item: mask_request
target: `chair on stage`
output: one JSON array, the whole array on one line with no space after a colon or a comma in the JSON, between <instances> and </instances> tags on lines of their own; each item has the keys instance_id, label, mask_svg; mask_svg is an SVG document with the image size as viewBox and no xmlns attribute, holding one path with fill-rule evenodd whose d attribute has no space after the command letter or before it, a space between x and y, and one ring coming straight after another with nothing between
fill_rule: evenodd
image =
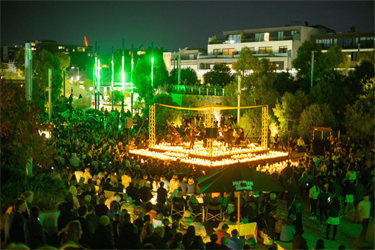
<instances>
[{"instance_id":1,"label":"chair on stage","mask_svg":"<svg viewBox=\"0 0 375 250\"><path fill-rule=\"evenodd\" d=\"M222 219L222 208L221 204L214 206L210 206L212 205L207 204L206 208L205 219L206 224L208 220L217 220L221 221Z\"/></svg>"},{"instance_id":2,"label":"chair on stage","mask_svg":"<svg viewBox=\"0 0 375 250\"><path fill-rule=\"evenodd\" d=\"M177 202L172 200L171 207L171 217L175 216L173 215L179 215L177 216L182 217L185 211L185 206L184 202Z\"/></svg>"}]
</instances>

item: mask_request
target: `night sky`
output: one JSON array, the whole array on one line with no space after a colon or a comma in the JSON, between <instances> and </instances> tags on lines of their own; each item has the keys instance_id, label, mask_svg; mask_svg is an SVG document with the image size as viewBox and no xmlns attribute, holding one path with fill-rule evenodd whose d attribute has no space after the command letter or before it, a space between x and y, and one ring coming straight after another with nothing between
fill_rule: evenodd
<instances>
[{"instance_id":1,"label":"night sky","mask_svg":"<svg viewBox=\"0 0 375 250\"><path fill-rule=\"evenodd\" d=\"M195 48L207 48L208 37L216 35L218 39L222 38L222 32L228 30L276 27L284 26L288 20L291 25L304 25L305 20L311 25L319 24L340 32L347 32L351 26L355 26L356 31L374 31L374 1L333 1L329 2L317 1L265 1L261 2L249 1L213 1L199 2L191 1L107 2L85 1L81 2L69 1L60 2L56 1L46 2L29 1L25 2L1 2L1 46L21 44L28 40L55 40L61 44L84 44L84 36L88 38L88 43L93 46L97 40L101 53L111 53L113 45L116 49L121 49L123 37L125 41L125 48L130 48L132 43L137 47L142 44L150 47L153 40L155 47L163 47L169 51L175 50L186 47Z\"/></svg>"}]
</instances>

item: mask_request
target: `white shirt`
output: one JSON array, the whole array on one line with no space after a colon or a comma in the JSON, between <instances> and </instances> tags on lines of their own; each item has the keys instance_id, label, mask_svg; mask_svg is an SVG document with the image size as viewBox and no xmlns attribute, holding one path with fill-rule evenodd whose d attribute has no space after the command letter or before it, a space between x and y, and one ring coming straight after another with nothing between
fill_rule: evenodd
<instances>
[{"instance_id":1,"label":"white shirt","mask_svg":"<svg viewBox=\"0 0 375 250\"><path fill-rule=\"evenodd\" d=\"M81 178L84 173L81 171L76 171L74 172L77 182L78 184Z\"/></svg>"},{"instance_id":2,"label":"white shirt","mask_svg":"<svg viewBox=\"0 0 375 250\"><path fill-rule=\"evenodd\" d=\"M202 238L206 237L207 233L204 225L198 222L194 222L190 225L193 226L194 226L195 230L195 235L197 236L201 236Z\"/></svg>"},{"instance_id":3,"label":"white shirt","mask_svg":"<svg viewBox=\"0 0 375 250\"><path fill-rule=\"evenodd\" d=\"M366 201L362 200L361 203L360 201L357 208L358 212L359 220L362 221L363 219L367 219L370 218L371 203L370 201Z\"/></svg>"}]
</instances>

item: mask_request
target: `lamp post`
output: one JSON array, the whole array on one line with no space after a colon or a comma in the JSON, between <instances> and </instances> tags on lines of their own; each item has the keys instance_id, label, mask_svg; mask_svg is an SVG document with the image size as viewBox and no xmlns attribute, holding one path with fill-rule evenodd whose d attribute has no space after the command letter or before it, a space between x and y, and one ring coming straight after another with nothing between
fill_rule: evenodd
<instances>
[{"instance_id":1,"label":"lamp post","mask_svg":"<svg viewBox=\"0 0 375 250\"><path fill-rule=\"evenodd\" d=\"M312 51L311 66L311 90L313 86L313 80L314 66L314 51Z\"/></svg>"}]
</instances>

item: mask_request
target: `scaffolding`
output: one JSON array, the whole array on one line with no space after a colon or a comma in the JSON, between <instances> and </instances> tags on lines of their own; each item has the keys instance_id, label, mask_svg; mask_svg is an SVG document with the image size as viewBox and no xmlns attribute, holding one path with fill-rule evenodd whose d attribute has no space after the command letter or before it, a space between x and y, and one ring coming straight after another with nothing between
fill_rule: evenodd
<instances>
[{"instance_id":1,"label":"scaffolding","mask_svg":"<svg viewBox=\"0 0 375 250\"><path fill-rule=\"evenodd\" d=\"M155 104L151 104L149 108L149 145L151 146L155 146Z\"/></svg>"},{"instance_id":2,"label":"scaffolding","mask_svg":"<svg viewBox=\"0 0 375 250\"><path fill-rule=\"evenodd\" d=\"M268 148L268 106L263 106L262 109L262 130L261 147L264 148L266 151Z\"/></svg>"}]
</instances>

